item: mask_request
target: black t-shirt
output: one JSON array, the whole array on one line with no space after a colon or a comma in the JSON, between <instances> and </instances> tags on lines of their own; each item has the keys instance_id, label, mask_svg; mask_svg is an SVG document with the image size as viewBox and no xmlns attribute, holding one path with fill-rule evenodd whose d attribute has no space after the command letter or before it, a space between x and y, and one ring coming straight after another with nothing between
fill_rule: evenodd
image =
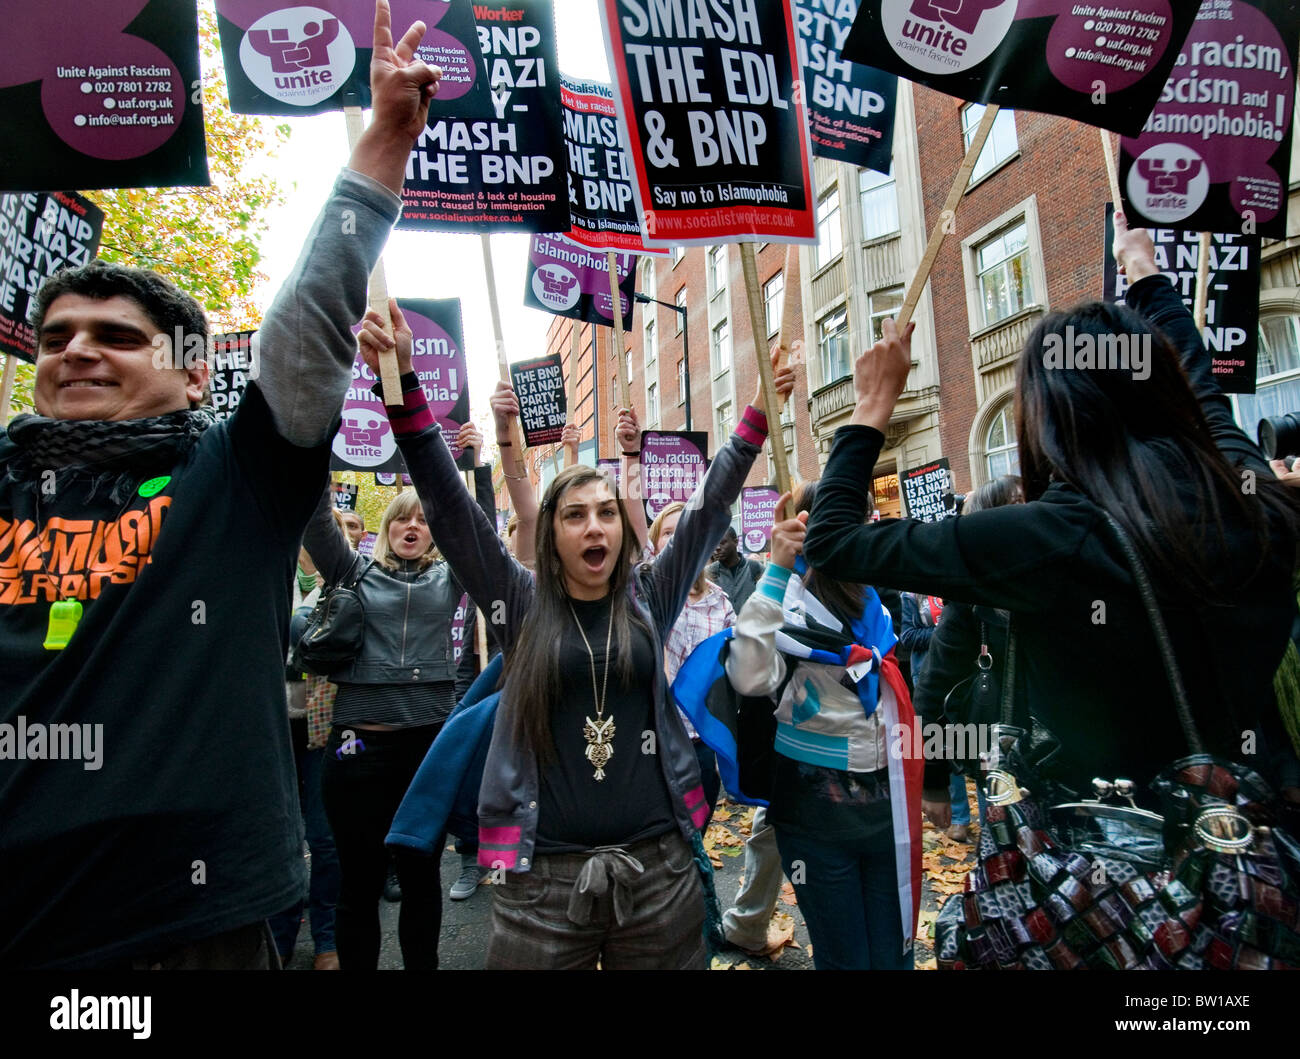
<instances>
[{"instance_id":1,"label":"black t-shirt","mask_svg":"<svg viewBox=\"0 0 1300 1059\"><path fill-rule=\"evenodd\" d=\"M596 768L588 758L584 728L589 720L599 723L592 681L593 655L597 692L605 678L605 648L612 601L607 597L596 602L571 601L592 650L590 655L571 617L558 635L562 695L550 714L556 760L541 771L536 851L540 854L580 851L600 846L623 846L670 831L676 826L656 747L652 682L655 668L661 666L647 632L632 624L632 681L620 679L616 630L612 643L603 719L614 718L613 754L604 765L605 779L595 780Z\"/></svg>"},{"instance_id":2,"label":"black t-shirt","mask_svg":"<svg viewBox=\"0 0 1300 1059\"><path fill-rule=\"evenodd\" d=\"M292 573L298 541L327 476L328 447L296 448L277 434L261 391L253 384L230 421L210 427L175 465L153 469L170 480L156 495L111 498L101 479L79 472L38 504L30 483L9 478L16 446L0 434L0 856L0 967L91 967L111 964L247 925L292 905L305 886L299 815L283 682ZM74 760L19 759L12 740L35 724L50 737L54 724L75 725L99 757ZM80 595L84 613L66 649L43 650L51 599Z\"/></svg>"}]
</instances>

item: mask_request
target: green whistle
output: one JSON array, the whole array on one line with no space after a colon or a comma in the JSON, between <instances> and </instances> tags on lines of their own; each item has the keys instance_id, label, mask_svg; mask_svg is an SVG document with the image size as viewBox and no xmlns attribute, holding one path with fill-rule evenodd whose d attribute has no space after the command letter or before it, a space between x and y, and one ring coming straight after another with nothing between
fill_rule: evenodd
<instances>
[{"instance_id":1,"label":"green whistle","mask_svg":"<svg viewBox=\"0 0 1300 1059\"><path fill-rule=\"evenodd\" d=\"M64 600L53 603L50 610L47 634L43 645L46 650L62 650L67 646L81 619L83 610L81 602L74 600Z\"/></svg>"}]
</instances>

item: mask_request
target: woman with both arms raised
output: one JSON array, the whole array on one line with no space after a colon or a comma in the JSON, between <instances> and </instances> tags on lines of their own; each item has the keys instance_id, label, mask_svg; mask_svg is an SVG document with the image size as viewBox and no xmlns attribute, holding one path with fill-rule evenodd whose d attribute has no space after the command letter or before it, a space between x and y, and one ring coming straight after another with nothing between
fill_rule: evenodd
<instances>
[{"instance_id":1,"label":"woman with both arms raised","mask_svg":"<svg viewBox=\"0 0 1300 1059\"><path fill-rule=\"evenodd\" d=\"M480 864L500 869L487 962L489 968L701 968L705 965L704 900L691 845L708 812L696 759L663 674L663 642L729 521L729 511L766 435L766 418L751 405L723 446L663 554L650 567L632 569L640 548L607 475L580 465L561 471L543 496L537 529L536 578L511 558L459 482L455 466L410 367L411 333L393 305L394 338L386 337L375 314L369 314L361 332L362 353L373 366L379 349L396 348L403 379L405 407L391 412L395 433L423 502L433 539L499 636L507 657L504 688L480 791ZM775 376L778 393L793 390L793 371L784 369Z\"/></svg>"}]
</instances>

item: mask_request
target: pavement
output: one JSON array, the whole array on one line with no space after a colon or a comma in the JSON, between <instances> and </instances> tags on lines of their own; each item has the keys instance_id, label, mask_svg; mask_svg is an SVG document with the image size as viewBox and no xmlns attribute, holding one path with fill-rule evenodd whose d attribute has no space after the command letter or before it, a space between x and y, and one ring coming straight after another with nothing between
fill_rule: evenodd
<instances>
[{"instance_id":1,"label":"pavement","mask_svg":"<svg viewBox=\"0 0 1300 1059\"><path fill-rule=\"evenodd\" d=\"M932 947L934 919L945 900L962 892L965 874L975 865L975 845L980 825L973 823L971 843L956 843L926 822L923 828L923 876L920 918L917 931L916 964L917 970L935 969ZM460 857L447 845L440 862L444 897L439 951L440 967L446 970L478 970L484 967L491 920L491 885L484 881L471 899L452 901L446 895L460 871ZM722 798L704 841L714 867L715 885L722 911L731 905L743 879L744 845L754 810ZM798 909L792 888L787 881L775 907L774 927L790 934L788 943L771 956L756 957L729 946L712 959L713 970L813 970L812 948L804 920ZM403 968L397 933L400 904L380 901L382 939L379 969L396 970ZM310 931L304 922L289 970L310 969L313 961ZM969 801L974 804L974 786L969 784Z\"/></svg>"}]
</instances>

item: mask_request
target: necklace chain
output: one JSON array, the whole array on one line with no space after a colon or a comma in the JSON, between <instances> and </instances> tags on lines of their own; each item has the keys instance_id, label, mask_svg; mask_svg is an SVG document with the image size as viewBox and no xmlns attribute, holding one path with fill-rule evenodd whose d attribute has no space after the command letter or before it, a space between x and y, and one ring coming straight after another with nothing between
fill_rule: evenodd
<instances>
[{"instance_id":1,"label":"necklace chain","mask_svg":"<svg viewBox=\"0 0 1300 1059\"><path fill-rule=\"evenodd\" d=\"M609 664L609 653L612 631L612 606L608 619L602 682L598 697L597 690L594 660L594 653L580 621L570 602L569 608L588 654L593 688L593 697L595 701L598 719L603 719L605 706Z\"/></svg>"}]
</instances>

